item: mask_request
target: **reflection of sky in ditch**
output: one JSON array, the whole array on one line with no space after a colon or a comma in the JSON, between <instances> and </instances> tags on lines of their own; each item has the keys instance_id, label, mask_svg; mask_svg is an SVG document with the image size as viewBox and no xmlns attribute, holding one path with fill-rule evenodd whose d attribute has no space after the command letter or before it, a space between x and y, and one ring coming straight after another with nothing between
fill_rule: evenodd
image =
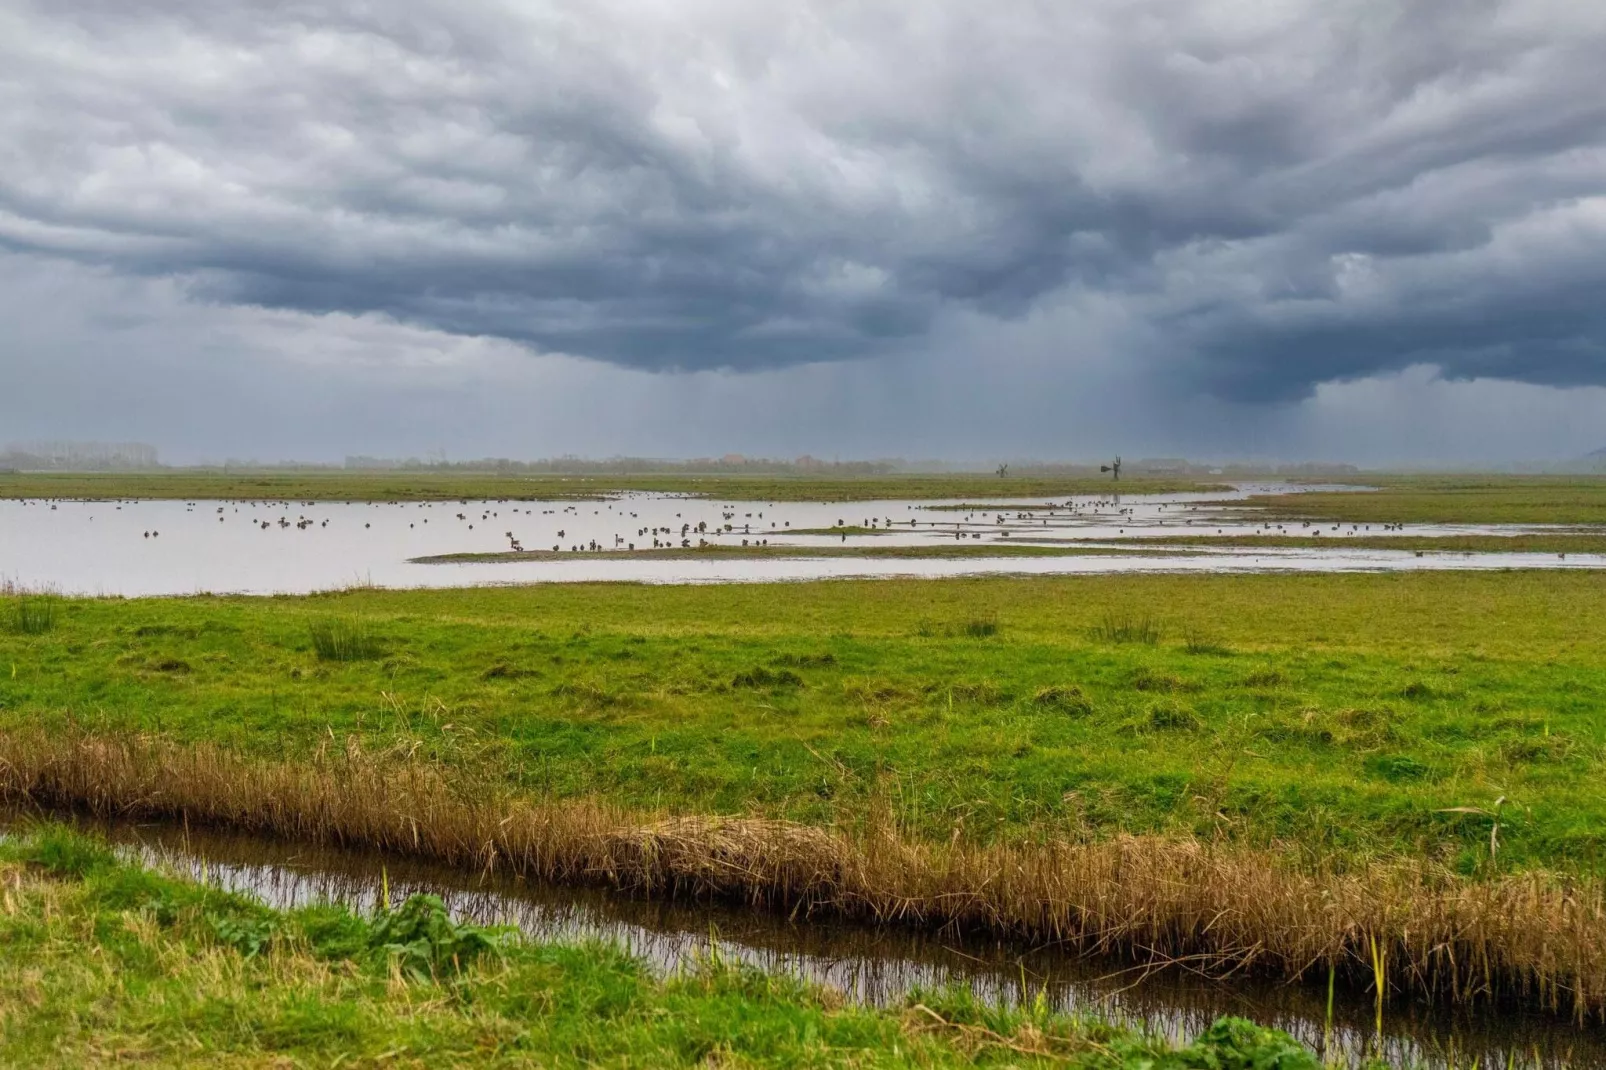
<instances>
[{"instance_id":1,"label":"reflection of sky in ditch","mask_svg":"<svg viewBox=\"0 0 1606 1070\"><path fill-rule=\"evenodd\" d=\"M515 926L536 939L570 942L597 938L622 945L663 973L693 966L709 954L711 935L722 958L832 986L856 1001L892 1005L918 989L965 986L989 1003L1018 1004L1044 991L1052 1007L1063 1012L1090 1011L1175 1040L1194 1036L1222 1014L1238 1014L1284 1029L1316 1048L1324 1038L1325 985L1287 986L1249 980L1229 985L1173 969L1152 973L1118 962L1085 960L1052 949L1031 951L990 941L852 926L723 907L637 901L595 890L531 886L491 875L482 880L453 870L394 859L384 862L366 853L313 849L224 835L191 836L172 827L113 828L112 833L148 860L282 906L334 900L367 912L378 906L384 880L394 903L417 891L439 895L456 917ZM1582 1030L1554 1019L1484 1013L1434 1016L1417 1007L1390 1007L1385 1020L1384 1055L1397 1064L1499 1066L1514 1052L1520 1066L1530 1066L1536 1049L1548 1065L1586 1066L1606 1064L1606 1048L1597 1029ZM1353 996L1339 1001L1333 1034L1335 1051L1352 1063L1376 1052L1371 1001Z\"/></svg>"},{"instance_id":2,"label":"reflection of sky in ditch","mask_svg":"<svg viewBox=\"0 0 1606 1070\"><path fill-rule=\"evenodd\" d=\"M991 573L1044 575L1122 572L1347 571L1491 568L1606 568L1600 555L1415 553L1344 548L1345 539L1384 532L1382 526L1266 522L1251 510L1216 503L1253 494L1309 488L1249 483L1230 493L999 502L986 511L939 508L945 503L900 501L829 503L720 502L662 495L632 494L595 502L303 503L0 501L0 579L77 594L180 595L202 592L299 593L363 584L391 587L442 587L511 583L611 580L643 582L754 582L882 576L934 577ZM630 560L609 551L706 541L721 546L835 547L1065 545L1073 541L1184 535L1309 534L1319 528L1329 543L1320 547L1065 557L714 559ZM563 549L560 560L426 565L409 560L434 554L506 552L516 540L525 550ZM1541 529L1510 526L1414 525L1390 533L1403 535L1518 534ZM877 535L804 535L797 532L840 524L876 527Z\"/></svg>"}]
</instances>

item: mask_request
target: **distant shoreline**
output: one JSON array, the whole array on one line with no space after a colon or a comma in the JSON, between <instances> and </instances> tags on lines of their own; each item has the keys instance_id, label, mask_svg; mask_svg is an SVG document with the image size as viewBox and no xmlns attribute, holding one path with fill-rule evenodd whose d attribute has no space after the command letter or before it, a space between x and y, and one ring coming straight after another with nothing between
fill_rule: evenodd
<instances>
[{"instance_id":1,"label":"distant shoreline","mask_svg":"<svg viewBox=\"0 0 1606 1070\"><path fill-rule=\"evenodd\" d=\"M632 560L737 559L800 559L830 557L853 558L900 558L911 559L1090 556L1176 556L1187 553L1185 547L1174 550L1141 547L1075 546L986 545L876 546L738 546L718 545L688 548L675 547L652 549L554 552L550 550L452 553L409 558L411 564L521 563L584 559Z\"/></svg>"},{"instance_id":2,"label":"distant shoreline","mask_svg":"<svg viewBox=\"0 0 1606 1070\"><path fill-rule=\"evenodd\" d=\"M565 501L605 499L628 493L680 494L701 499L736 501L811 501L934 500L1006 498L1044 499L1107 494L1114 488L1125 494L1216 493L1233 490L1229 484L1172 477L1126 480L1116 488L1109 479L1092 477L999 477L991 475L791 476L757 475L533 475L333 472L329 473L241 473L180 471L168 473L0 473L0 499L282 501L301 502L395 502L485 500Z\"/></svg>"}]
</instances>

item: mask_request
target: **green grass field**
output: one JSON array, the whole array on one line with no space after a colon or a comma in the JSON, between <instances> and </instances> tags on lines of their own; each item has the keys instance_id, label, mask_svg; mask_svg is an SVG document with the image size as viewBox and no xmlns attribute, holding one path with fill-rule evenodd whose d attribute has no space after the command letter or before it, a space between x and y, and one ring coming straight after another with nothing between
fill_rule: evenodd
<instances>
[{"instance_id":1,"label":"green grass field","mask_svg":"<svg viewBox=\"0 0 1606 1070\"><path fill-rule=\"evenodd\" d=\"M1523 524L1606 525L1606 476L1476 476L1360 477L1359 481L1376 489L1368 491L1314 492L1286 495L1265 495L1249 499L1275 515L1360 523Z\"/></svg>"},{"instance_id":2,"label":"green grass field","mask_svg":"<svg viewBox=\"0 0 1606 1070\"><path fill-rule=\"evenodd\" d=\"M43 1068L119 1065L206 1066L879 1067L1060 1066L1105 1070L1316 1069L1316 1059L1284 1035L1227 1018L1183 1049L1093 1021L981 1006L965 996L917 993L900 1009L868 1010L844 1005L840 995L730 964L714 952L697 966L663 979L614 946L541 944L451 921L434 901L418 897L365 918L328 905L287 912L120 861L97 842L47 826L0 845L0 1064Z\"/></svg>"},{"instance_id":3,"label":"green grass field","mask_svg":"<svg viewBox=\"0 0 1606 1070\"><path fill-rule=\"evenodd\" d=\"M1135 547L1194 547L1353 548L1452 553L1509 553L1606 554L1606 534L1569 532L1534 534L1445 536L1342 535L1329 532L1325 535L1191 535L1127 538L1112 541Z\"/></svg>"},{"instance_id":4,"label":"green grass field","mask_svg":"<svg viewBox=\"0 0 1606 1070\"><path fill-rule=\"evenodd\" d=\"M819 824L856 822L881 805L913 836L991 841L1163 831L1281 846L1304 858L1427 856L1471 874L1530 867L1606 873L1606 804L1596 787L1606 765L1606 575L1534 572L1494 574L1016 578L679 587L596 585L293 597L65 601L41 634L0 633L0 729L68 728L221 743L241 753L293 758L329 746L409 749L535 797L592 798L647 810L775 816ZM1499 820L1498 857L1488 857L1493 821Z\"/></svg>"}]
</instances>

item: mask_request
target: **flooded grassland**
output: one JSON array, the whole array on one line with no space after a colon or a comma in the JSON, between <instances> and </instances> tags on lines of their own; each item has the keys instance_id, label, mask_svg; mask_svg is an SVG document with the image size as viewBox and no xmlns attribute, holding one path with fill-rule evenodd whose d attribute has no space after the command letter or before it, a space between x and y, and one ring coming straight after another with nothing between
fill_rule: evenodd
<instances>
[{"instance_id":1,"label":"flooded grassland","mask_svg":"<svg viewBox=\"0 0 1606 1070\"><path fill-rule=\"evenodd\" d=\"M1230 491L1006 500L732 501L632 491L597 500L328 501L0 499L0 578L20 587L76 594L137 596L211 593L307 593L357 585L403 588L610 580L655 583L762 582L871 576L1043 575L1124 572L1404 571L1530 568L1583 569L1606 566L1606 541L1570 525L1300 521L1267 512L1260 502L1365 498L1366 490L1246 483Z\"/></svg>"},{"instance_id":2,"label":"flooded grassland","mask_svg":"<svg viewBox=\"0 0 1606 1070\"><path fill-rule=\"evenodd\" d=\"M360 846L425 866L414 879L467 921L505 914L540 939L618 935L663 970L683 961L711 918L725 930L753 920L737 957L830 984L902 1018L911 991L946 981L1028 1013L1092 1010L1136 1028L1192 1036L1234 1005L1350 1060L1386 1041L1390 1059L1449 1065L1536 1052L1546 1064L1593 1065L1606 998L1606 813L1594 788L1606 766L1606 584L1587 492L1546 514L1526 489L1470 524L1411 500L1415 519L1330 513L1370 492L1244 485L1228 493L1025 500L725 501L643 492L603 500L376 502L15 500L0 503L0 572L20 585L0 595L0 791L15 802L249 831L289 847L239 847L238 878L286 907L317 893L371 907L371 869L343 884L330 857L309 886L293 869L314 845ZM575 932L542 929L548 907L519 906L531 896L574 896ZM629 913L641 901L695 903L665 930ZM455 885L440 874L486 872L515 883ZM1148 976L1130 995L1095 978ZM1167 995L1187 975L1214 995ZM915 941L856 952L844 939ZM1328 978L1336 988L1332 1038L1324 1005ZM1318 502L1303 519L1280 503Z\"/></svg>"}]
</instances>

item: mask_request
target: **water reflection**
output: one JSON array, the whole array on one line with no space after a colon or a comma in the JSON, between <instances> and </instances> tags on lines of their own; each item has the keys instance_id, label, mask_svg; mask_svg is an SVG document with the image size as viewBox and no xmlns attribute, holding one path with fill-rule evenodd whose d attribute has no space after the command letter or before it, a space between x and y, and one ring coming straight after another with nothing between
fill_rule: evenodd
<instances>
[{"instance_id":1,"label":"water reflection","mask_svg":"<svg viewBox=\"0 0 1606 1070\"><path fill-rule=\"evenodd\" d=\"M488 874L475 874L367 852L307 846L162 824L99 824L99 828L138 857L224 888L254 894L277 906L339 901L362 911L374 910L387 879L393 901L418 891L440 895L455 916L484 923L511 924L538 940L602 939L620 944L664 972L706 955L712 938L724 957L832 986L858 1002L896 1005L913 990L964 985L988 1003L1019 1004L1041 993L1060 1012L1092 1011L1147 1032L1181 1040L1195 1035L1224 1013L1241 1015L1283 1029L1339 1061L1355 1064L1380 1054L1396 1065L1436 1067L1508 1066L1606 1066L1606 1037L1599 1026L1582 1027L1542 1013L1484 1009L1453 1011L1403 1003L1388 1005L1381 1041L1374 1033L1374 1006L1366 994L1339 994L1328 1031L1325 984L1282 985L1249 978L1212 979L1175 967L1152 972L1107 959L1090 960L1053 947L1035 948L966 936L873 928L706 903L645 901L593 889L560 888Z\"/></svg>"},{"instance_id":2,"label":"water reflection","mask_svg":"<svg viewBox=\"0 0 1606 1070\"><path fill-rule=\"evenodd\" d=\"M984 510L949 502L883 501L846 503L722 502L659 494L625 494L604 501L346 503L126 501L0 501L0 579L74 594L143 595L304 593L361 584L389 587L432 587L608 580L660 583L759 582L878 576L944 576L1002 573L1042 575L1115 572L1372 571L1382 570L1606 567L1602 555L1425 553L1354 548L1345 542L1386 531L1383 525L1318 525L1271 521L1235 503L1251 495L1319 488L1246 483L1231 492L990 502ZM811 548L1052 546L1149 536L1311 534L1320 529L1322 545L1306 548L1127 553L1069 557L973 556L939 559L825 557L629 559L628 550L700 545ZM559 559L467 564L420 564L416 558L459 553L499 553L514 547L560 553ZM1393 535L1515 535L1539 529L1510 526L1414 525L1387 529Z\"/></svg>"}]
</instances>

